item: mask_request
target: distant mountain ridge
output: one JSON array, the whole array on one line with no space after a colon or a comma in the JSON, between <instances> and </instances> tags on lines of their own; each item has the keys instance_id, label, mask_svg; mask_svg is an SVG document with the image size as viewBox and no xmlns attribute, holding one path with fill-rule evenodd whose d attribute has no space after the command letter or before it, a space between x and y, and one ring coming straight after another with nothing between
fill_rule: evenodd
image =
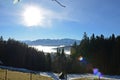
<instances>
[{"instance_id":1,"label":"distant mountain ridge","mask_svg":"<svg viewBox=\"0 0 120 80\"><path fill-rule=\"evenodd\" d=\"M50 46L58 46L62 45L69 46L75 43L74 42L78 43L76 44L80 44L80 40L72 39L64 38L66 39L40 39L32 41L28 40L24 41L23 42L29 45L37 45Z\"/></svg>"}]
</instances>

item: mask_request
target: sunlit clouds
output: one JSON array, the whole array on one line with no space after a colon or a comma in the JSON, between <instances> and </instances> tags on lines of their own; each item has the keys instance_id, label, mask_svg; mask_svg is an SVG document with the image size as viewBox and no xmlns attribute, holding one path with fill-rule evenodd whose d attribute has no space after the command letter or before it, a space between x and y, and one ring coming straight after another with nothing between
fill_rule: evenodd
<instances>
[{"instance_id":1,"label":"sunlit clouds","mask_svg":"<svg viewBox=\"0 0 120 80\"><path fill-rule=\"evenodd\" d=\"M22 13L22 19L21 20L23 25L27 27L50 27L57 21L61 21L59 22L64 21L66 20L67 21L72 21L72 19L68 18L68 13L64 11L58 12L54 11L50 9L44 8L40 6L34 5L25 5L23 9L21 15Z\"/></svg>"},{"instance_id":2,"label":"sunlit clouds","mask_svg":"<svg viewBox=\"0 0 120 80\"><path fill-rule=\"evenodd\" d=\"M39 45L35 46L36 45L32 46L29 47L32 47L38 50L38 51L42 51L46 53L56 53L56 49L61 46L43 46ZM65 49L65 53L70 55L70 51L66 50Z\"/></svg>"}]
</instances>

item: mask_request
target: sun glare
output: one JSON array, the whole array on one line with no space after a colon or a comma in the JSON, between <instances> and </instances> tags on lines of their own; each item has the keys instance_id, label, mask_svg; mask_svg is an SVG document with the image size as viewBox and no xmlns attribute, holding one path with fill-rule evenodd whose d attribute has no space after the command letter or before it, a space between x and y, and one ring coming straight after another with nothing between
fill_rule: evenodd
<instances>
[{"instance_id":1,"label":"sun glare","mask_svg":"<svg viewBox=\"0 0 120 80\"><path fill-rule=\"evenodd\" d=\"M25 25L28 26L37 26L42 24L42 21L44 18L42 14L42 13L38 7L33 6L30 6L26 7L23 13L23 17Z\"/></svg>"}]
</instances>

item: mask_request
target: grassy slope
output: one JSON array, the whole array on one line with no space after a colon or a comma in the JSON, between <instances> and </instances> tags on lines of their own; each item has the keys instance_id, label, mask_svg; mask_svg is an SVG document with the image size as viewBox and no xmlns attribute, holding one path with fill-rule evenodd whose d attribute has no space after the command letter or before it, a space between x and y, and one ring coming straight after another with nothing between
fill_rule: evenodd
<instances>
[{"instance_id":1,"label":"grassy slope","mask_svg":"<svg viewBox=\"0 0 120 80\"><path fill-rule=\"evenodd\" d=\"M8 76L7 74L7 80L30 80L30 73L25 73L21 72L13 71L8 70L7 72ZM44 76L32 74L32 80L54 80L52 78ZM5 80L5 70L4 69L0 69L0 80Z\"/></svg>"}]
</instances>

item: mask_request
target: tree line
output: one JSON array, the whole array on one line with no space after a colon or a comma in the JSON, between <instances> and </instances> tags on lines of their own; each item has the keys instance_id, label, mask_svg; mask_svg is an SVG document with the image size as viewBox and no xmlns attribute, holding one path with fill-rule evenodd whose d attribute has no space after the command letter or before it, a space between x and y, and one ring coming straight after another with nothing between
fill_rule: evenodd
<instances>
[{"instance_id":1,"label":"tree line","mask_svg":"<svg viewBox=\"0 0 120 80\"><path fill-rule=\"evenodd\" d=\"M83 73L84 70L81 68L79 67L81 67L79 61L72 59L71 56L65 54L64 49L65 48L59 49L58 47L56 53L52 54L53 53L44 53L43 51L39 51L34 48L30 47L26 44L19 41L17 41L13 39L9 38L8 40L4 40L2 36L0 38L0 62L1 60L3 64L0 64L0 65L16 67L20 68L24 68L32 70L41 71L50 71L60 73L60 72L69 73Z\"/></svg>"},{"instance_id":2,"label":"tree line","mask_svg":"<svg viewBox=\"0 0 120 80\"><path fill-rule=\"evenodd\" d=\"M56 53L52 54L53 53L47 53L47 54L42 51L39 51L33 48L28 46L27 44L17 41L13 39L4 40L2 36L0 38L0 62L1 60L3 64L0 64L6 66L10 66L22 68L26 68L31 70L42 71L50 71L60 73L60 72L69 73L92 73L93 69L94 68L98 68L102 73L107 74L120 74L120 63L119 65L120 59L120 40L120 36L116 36L113 34L109 37L105 38L104 35L96 36L93 33L92 36L88 37L86 33L84 33L83 37L79 45L75 42L72 46L71 49L71 53L70 55L66 55L64 51L64 48L60 49L58 47ZM80 61L79 57L83 57L83 59L84 60Z\"/></svg>"},{"instance_id":3,"label":"tree line","mask_svg":"<svg viewBox=\"0 0 120 80\"><path fill-rule=\"evenodd\" d=\"M88 37L86 33L84 33L83 38L81 41L81 42L78 46L75 42L71 49L71 56L75 61L79 56L83 56L83 58L84 58L86 62L85 68L84 72L86 69L86 71L91 72L93 68L98 68L102 73L107 74L120 74L120 36L116 36L116 38L114 34L113 34L109 37L105 38L104 35L101 34L100 36L95 36L93 33L91 37ZM90 70L87 70L88 69Z\"/></svg>"},{"instance_id":4,"label":"tree line","mask_svg":"<svg viewBox=\"0 0 120 80\"><path fill-rule=\"evenodd\" d=\"M49 64L51 60L50 55L51 54L46 54L45 56L44 52L40 51L37 51L37 50L33 48L28 46L27 44L17 41L13 39L8 39L7 41L3 40L3 38L1 35L0 40L0 61L2 61L2 64L0 65L9 66L23 68L25 68L33 70L46 71L50 71L50 67L49 67L50 65Z\"/></svg>"}]
</instances>

